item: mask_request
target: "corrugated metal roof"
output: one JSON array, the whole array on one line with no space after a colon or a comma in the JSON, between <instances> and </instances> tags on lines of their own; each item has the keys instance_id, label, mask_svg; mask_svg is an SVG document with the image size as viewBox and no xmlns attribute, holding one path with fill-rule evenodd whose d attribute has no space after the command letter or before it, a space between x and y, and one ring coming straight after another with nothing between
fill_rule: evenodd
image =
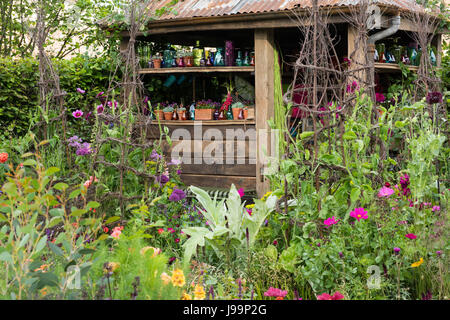
<instances>
[{"instance_id":1,"label":"corrugated metal roof","mask_svg":"<svg viewBox=\"0 0 450 320\"><path fill-rule=\"evenodd\" d=\"M172 8L174 12L166 13L157 20L179 19L186 18L220 16L251 13L273 12L293 9L296 7L305 8L311 6L311 0L181 0ZM374 0L375 3L396 7L402 9L409 10L420 9L415 0ZM361 0L318 0L320 7L345 6L357 5ZM172 0L161 0L158 5L158 9L167 6Z\"/></svg>"}]
</instances>

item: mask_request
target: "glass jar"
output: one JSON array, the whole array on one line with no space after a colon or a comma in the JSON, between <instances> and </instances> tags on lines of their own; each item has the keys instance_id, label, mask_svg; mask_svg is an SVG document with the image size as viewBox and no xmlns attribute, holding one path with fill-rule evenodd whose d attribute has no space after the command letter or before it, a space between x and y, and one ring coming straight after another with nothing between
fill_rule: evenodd
<instances>
[{"instance_id":1,"label":"glass jar","mask_svg":"<svg viewBox=\"0 0 450 320\"><path fill-rule=\"evenodd\" d=\"M174 66L175 65L176 65L175 57L176 55L176 51L172 48L170 44L169 45L168 43L166 51L165 49L163 54L164 64L164 68L169 68Z\"/></svg>"}]
</instances>

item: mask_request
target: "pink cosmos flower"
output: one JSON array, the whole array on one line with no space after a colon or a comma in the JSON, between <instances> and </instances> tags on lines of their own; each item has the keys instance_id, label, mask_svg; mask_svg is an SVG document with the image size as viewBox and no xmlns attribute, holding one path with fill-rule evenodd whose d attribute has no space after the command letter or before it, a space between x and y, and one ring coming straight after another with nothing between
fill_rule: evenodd
<instances>
[{"instance_id":1,"label":"pink cosmos flower","mask_svg":"<svg viewBox=\"0 0 450 320\"><path fill-rule=\"evenodd\" d=\"M413 240L414 239L418 238L417 237L415 234L411 233L407 234L404 236L406 237Z\"/></svg>"},{"instance_id":2,"label":"pink cosmos flower","mask_svg":"<svg viewBox=\"0 0 450 320\"><path fill-rule=\"evenodd\" d=\"M440 211L440 206L433 206L432 209L433 212L438 211Z\"/></svg>"},{"instance_id":3,"label":"pink cosmos flower","mask_svg":"<svg viewBox=\"0 0 450 320\"><path fill-rule=\"evenodd\" d=\"M174 233L176 231L172 228L168 228L167 231L171 233Z\"/></svg>"},{"instance_id":4,"label":"pink cosmos flower","mask_svg":"<svg viewBox=\"0 0 450 320\"><path fill-rule=\"evenodd\" d=\"M283 298L287 295L288 291L287 290L283 290L276 288L270 287L265 293L264 291L264 296L269 297L283 297Z\"/></svg>"},{"instance_id":5,"label":"pink cosmos flower","mask_svg":"<svg viewBox=\"0 0 450 320\"><path fill-rule=\"evenodd\" d=\"M81 118L83 115L83 111L79 110L77 110L72 113L73 117L77 118Z\"/></svg>"},{"instance_id":6,"label":"pink cosmos flower","mask_svg":"<svg viewBox=\"0 0 450 320\"><path fill-rule=\"evenodd\" d=\"M379 190L378 197L382 198L380 197L385 197L389 198L394 192L394 190L388 187L384 186Z\"/></svg>"},{"instance_id":7,"label":"pink cosmos flower","mask_svg":"<svg viewBox=\"0 0 450 320\"><path fill-rule=\"evenodd\" d=\"M334 224L338 224L337 223L339 220L340 219L336 220L334 216L330 218L329 218L325 220L324 219L324 224L325 224L327 228L332 225Z\"/></svg>"},{"instance_id":8,"label":"pink cosmos flower","mask_svg":"<svg viewBox=\"0 0 450 320\"><path fill-rule=\"evenodd\" d=\"M244 194L244 189L242 188L241 187L238 191L239 194L241 198L243 197L245 193Z\"/></svg>"},{"instance_id":9,"label":"pink cosmos flower","mask_svg":"<svg viewBox=\"0 0 450 320\"><path fill-rule=\"evenodd\" d=\"M324 293L322 294L317 296L317 300L340 300L344 299L344 295L342 294L338 291L336 291L332 297L329 293Z\"/></svg>"},{"instance_id":10,"label":"pink cosmos flower","mask_svg":"<svg viewBox=\"0 0 450 320\"><path fill-rule=\"evenodd\" d=\"M87 91L80 89L82 88L78 88L76 89L77 91L78 92L82 94L83 94Z\"/></svg>"},{"instance_id":11,"label":"pink cosmos flower","mask_svg":"<svg viewBox=\"0 0 450 320\"><path fill-rule=\"evenodd\" d=\"M357 208L350 213L350 216L356 218L359 223L360 219L367 219L368 217L368 212L364 210L366 209L359 207L361 208Z\"/></svg>"}]
</instances>

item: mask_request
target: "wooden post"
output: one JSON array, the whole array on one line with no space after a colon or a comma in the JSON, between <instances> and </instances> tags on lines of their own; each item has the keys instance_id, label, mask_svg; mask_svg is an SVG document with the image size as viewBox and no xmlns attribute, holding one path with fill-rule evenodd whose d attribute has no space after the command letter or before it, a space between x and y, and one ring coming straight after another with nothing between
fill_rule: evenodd
<instances>
[{"instance_id":1,"label":"wooden post","mask_svg":"<svg viewBox=\"0 0 450 320\"><path fill-rule=\"evenodd\" d=\"M267 133L267 141L261 141L260 137L265 136L260 134L264 130L269 131L268 120L274 117L274 34L273 29L255 29L254 37L255 41L255 111L256 123L257 145L256 174L256 186L258 197L262 197L270 188L268 180L263 177L263 172L266 165L263 162L262 148L266 149L268 155L270 155L270 135Z\"/></svg>"},{"instance_id":2,"label":"wooden post","mask_svg":"<svg viewBox=\"0 0 450 320\"><path fill-rule=\"evenodd\" d=\"M436 65L439 69L441 67L442 55L442 34L438 33L440 34L436 34L435 39L436 53L435 51L436 57Z\"/></svg>"},{"instance_id":3,"label":"wooden post","mask_svg":"<svg viewBox=\"0 0 450 320\"><path fill-rule=\"evenodd\" d=\"M348 25L348 35L347 39L348 45L348 51L347 55L351 62L349 69L353 68L358 69L366 64L365 54L363 44L358 41L357 29L349 24ZM349 80L351 81L358 79L366 81L368 77L364 70L363 71L359 71L354 74L354 78Z\"/></svg>"}]
</instances>

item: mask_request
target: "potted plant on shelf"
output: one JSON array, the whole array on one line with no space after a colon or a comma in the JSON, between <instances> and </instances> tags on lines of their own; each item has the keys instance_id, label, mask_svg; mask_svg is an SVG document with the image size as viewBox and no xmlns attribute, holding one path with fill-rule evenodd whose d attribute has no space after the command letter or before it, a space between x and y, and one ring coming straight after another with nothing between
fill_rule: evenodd
<instances>
[{"instance_id":1,"label":"potted plant on shelf","mask_svg":"<svg viewBox=\"0 0 450 320\"><path fill-rule=\"evenodd\" d=\"M158 103L155 110L154 111L156 120L164 120L164 113L162 109L164 108L164 104L162 103Z\"/></svg>"},{"instance_id":2,"label":"potted plant on shelf","mask_svg":"<svg viewBox=\"0 0 450 320\"><path fill-rule=\"evenodd\" d=\"M157 69L161 68L161 62L162 60L160 55L158 54L156 55L152 58L153 66L153 67Z\"/></svg>"},{"instance_id":3,"label":"potted plant on shelf","mask_svg":"<svg viewBox=\"0 0 450 320\"><path fill-rule=\"evenodd\" d=\"M195 120L212 120L213 118L213 114L214 110L212 101L210 100L204 101L206 100L201 100L203 101L198 101L195 108Z\"/></svg>"},{"instance_id":4,"label":"potted plant on shelf","mask_svg":"<svg viewBox=\"0 0 450 320\"><path fill-rule=\"evenodd\" d=\"M178 116L178 120L184 120L188 119L186 117L186 108L182 106L178 108L177 111Z\"/></svg>"},{"instance_id":5,"label":"potted plant on shelf","mask_svg":"<svg viewBox=\"0 0 450 320\"><path fill-rule=\"evenodd\" d=\"M232 108L233 115L233 119L236 120L240 119L239 118L239 115L242 110L244 107L244 106L241 102L237 102L233 104L232 104L231 108Z\"/></svg>"},{"instance_id":6,"label":"potted plant on shelf","mask_svg":"<svg viewBox=\"0 0 450 320\"><path fill-rule=\"evenodd\" d=\"M170 105L166 107L162 110L164 114L164 119L167 120L171 120L172 118L172 114L173 116L174 109L172 105Z\"/></svg>"}]
</instances>

